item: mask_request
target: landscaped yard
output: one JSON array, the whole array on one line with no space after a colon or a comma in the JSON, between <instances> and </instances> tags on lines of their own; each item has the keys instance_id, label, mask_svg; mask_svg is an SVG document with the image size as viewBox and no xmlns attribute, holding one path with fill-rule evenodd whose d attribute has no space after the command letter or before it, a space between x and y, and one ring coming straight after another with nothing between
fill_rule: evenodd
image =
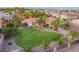
<instances>
[{"instance_id":1,"label":"landscaped yard","mask_svg":"<svg viewBox=\"0 0 79 59\"><path fill-rule=\"evenodd\" d=\"M22 29L24 30L19 30L19 35L16 36L16 42L17 44L25 49L31 50L32 47L38 46L43 45L41 46L47 47L49 44L51 42L59 39L61 35L59 33L51 32L44 31L33 29Z\"/></svg>"}]
</instances>

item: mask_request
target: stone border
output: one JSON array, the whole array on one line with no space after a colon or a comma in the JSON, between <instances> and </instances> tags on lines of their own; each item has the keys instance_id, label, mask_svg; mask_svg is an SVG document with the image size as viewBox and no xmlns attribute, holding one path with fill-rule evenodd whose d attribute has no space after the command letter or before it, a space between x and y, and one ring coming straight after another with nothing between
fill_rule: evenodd
<instances>
[{"instance_id":1,"label":"stone border","mask_svg":"<svg viewBox=\"0 0 79 59\"><path fill-rule=\"evenodd\" d=\"M0 34L1 35L0 42L0 51L1 51L3 46L4 40L4 35L2 34Z\"/></svg>"}]
</instances>

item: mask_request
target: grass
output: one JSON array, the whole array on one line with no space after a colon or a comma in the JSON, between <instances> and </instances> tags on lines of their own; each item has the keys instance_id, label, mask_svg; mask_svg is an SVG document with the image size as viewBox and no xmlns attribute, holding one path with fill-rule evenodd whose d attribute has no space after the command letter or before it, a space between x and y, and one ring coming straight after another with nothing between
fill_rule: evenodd
<instances>
[{"instance_id":1,"label":"grass","mask_svg":"<svg viewBox=\"0 0 79 59\"><path fill-rule=\"evenodd\" d=\"M16 37L16 43L20 46L24 48L24 49L31 50L31 48L37 46L41 45L45 47L47 47L49 44L51 42L59 39L61 35L59 33L51 32L44 31L32 29L22 29L24 30L19 30L19 33Z\"/></svg>"}]
</instances>

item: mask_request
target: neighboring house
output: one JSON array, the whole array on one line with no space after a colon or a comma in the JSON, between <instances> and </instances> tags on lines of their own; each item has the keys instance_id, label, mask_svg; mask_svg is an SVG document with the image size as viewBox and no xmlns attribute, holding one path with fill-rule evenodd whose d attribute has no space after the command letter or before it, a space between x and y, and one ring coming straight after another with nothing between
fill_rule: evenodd
<instances>
[{"instance_id":1,"label":"neighboring house","mask_svg":"<svg viewBox=\"0 0 79 59\"><path fill-rule=\"evenodd\" d=\"M62 14L64 13L60 13L60 15L61 19L65 18L66 19L67 18L67 14L66 13ZM59 13L52 13L52 16L57 16L55 17L59 18Z\"/></svg>"},{"instance_id":2,"label":"neighboring house","mask_svg":"<svg viewBox=\"0 0 79 59\"><path fill-rule=\"evenodd\" d=\"M26 19L21 22L23 23L27 23L28 25L29 26L33 26L33 22L34 24L37 20L37 18L28 18L30 19ZM49 17L46 19L46 23L50 25L51 25L52 21L56 19L52 17Z\"/></svg>"},{"instance_id":3,"label":"neighboring house","mask_svg":"<svg viewBox=\"0 0 79 59\"><path fill-rule=\"evenodd\" d=\"M68 12L70 13L63 12L65 13L60 13L60 16L62 20L63 18L66 19L67 19L67 18L71 20L75 19L79 17L79 14L75 13L72 13ZM56 16L58 18L59 17L59 13L52 13L52 16Z\"/></svg>"},{"instance_id":4,"label":"neighboring house","mask_svg":"<svg viewBox=\"0 0 79 59\"><path fill-rule=\"evenodd\" d=\"M9 13L5 13L2 11L0 11L0 18L3 18L7 20L11 20L13 16L15 16L14 12L12 15L7 14Z\"/></svg>"},{"instance_id":5,"label":"neighboring house","mask_svg":"<svg viewBox=\"0 0 79 59\"><path fill-rule=\"evenodd\" d=\"M13 17L9 15L5 15L4 18L4 19L9 20L13 19L11 18Z\"/></svg>"},{"instance_id":6,"label":"neighboring house","mask_svg":"<svg viewBox=\"0 0 79 59\"><path fill-rule=\"evenodd\" d=\"M72 30L74 30L78 32L79 32L79 19L75 19L77 20L73 20L69 22L70 26L71 26Z\"/></svg>"}]
</instances>

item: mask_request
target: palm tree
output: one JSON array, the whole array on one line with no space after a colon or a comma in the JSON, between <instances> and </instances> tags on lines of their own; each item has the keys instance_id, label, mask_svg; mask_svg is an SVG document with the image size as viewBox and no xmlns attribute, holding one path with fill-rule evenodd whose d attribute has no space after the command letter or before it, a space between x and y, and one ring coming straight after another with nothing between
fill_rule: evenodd
<instances>
[{"instance_id":1,"label":"palm tree","mask_svg":"<svg viewBox=\"0 0 79 59\"><path fill-rule=\"evenodd\" d=\"M39 16L37 20L37 23L41 26L47 25L46 24L46 19L45 21L46 17L45 15L43 16Z\"/></svg>"},{"instance_id":2,"label":"palm tree","mask_svg":"<svg viewBox=\"0 0 79 59\"><path fill-rule=\"evenodd\" d=\"M29 11L33 14L33 17L37 18L37 16L38 18L41 13L40 10L36 9L33 9Z\"/></svg>"},{"instance_id":3,"label":"palm tree","mask_svg":"<svg viewBox=\"0 0 79 59\"><path fill-rule=\"evenodd\" d=\"M61 19L61 12L62 12L60 8L59 13L59 19Z\"/></svg>"},{"instance_id":4,"label":"palm tree","mask_svg":"<svg viewBox=\"0 0 79 59\"><path fill-rule=\"evenodd\" d=\"M38 18L39 16L43 16L46 15L47 17L47 15L43 10L33 9L29 11L33 14L33 17Z\"/></svg>"},{"instance_id":5,"label":"palm tree","mask_svg":"<svg viewBox=\"0 0 79 59\"><path fill-rule=\"evenodd\" d=\"M14 12L20 21L24 20L25 16L24 18L25 10L24 8L16 8L18 7L14 8Z\"/></svg>"},{"instance_id":6,"label":"palm tree","mask_svg":"<svg viewBox=\"0 0 79 59\"><path fill-rule=\"evenodd\" d=\"M37 22L36 23L40 26L45 26L46 24L46 22L47 14L43 11L36 9L34 9L29 12L33 13L31 14L33 18L34 17L37 18Z\"/></svg>"},{"instance_id":7,"label":"palm tree","mask_svg":"<svg viewBox=\"0 0 79 59\"><path fill-rule=\"evenodd\" d=\"M33 13L30 12L30 11L27 11L27 13L26 11L24 15L26 19L27 18L33 17Z\"/></svg>"}]
</instances>

